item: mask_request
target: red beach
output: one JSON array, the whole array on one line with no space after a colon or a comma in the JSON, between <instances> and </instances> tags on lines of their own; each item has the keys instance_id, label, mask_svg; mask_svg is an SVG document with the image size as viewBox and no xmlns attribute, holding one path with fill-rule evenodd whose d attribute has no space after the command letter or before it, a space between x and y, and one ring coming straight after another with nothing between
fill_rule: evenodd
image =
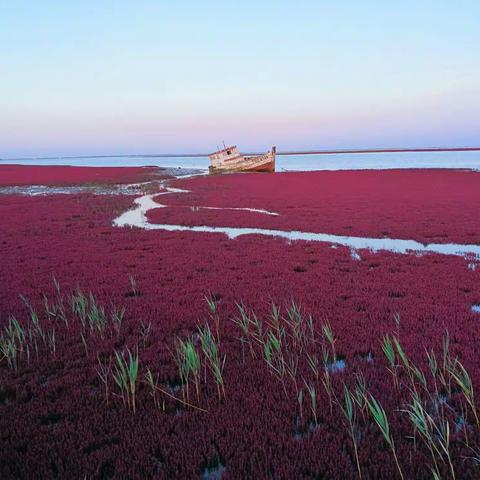
<instances>
[{"instance_id":1,"label":"red beach","mask_svg":"<svg viewBox=\"0 0 480 480\"><path fill-rule=\"evenodd\" d=\"M470 449L480 444L475 412L453 375L450 390L430 373L428 353L434 351L441 373L448 330L448 359L457 358L470 376L474 392L480 388L480 377L476 368L479 341L478 316L471 306L480 303L479 258L428 253L357 250L323 241L292 241L261 234L246 234L230 240L224 233L155 230L115 226L112 221L133 208L136 195L99 195L80 193L46 194L34 196L7 193L0 196L0 284L2 347L6 350L9 328L26 336L15 357L5 350L0 365L0 470L2 478L61 477L124 478L215 478L219 471L223 478L358 478L358 469L365 478L393 478L399 474L388 445L359 393L360 384L385 409L398 460L405 478L430 478L430 452L425 444L411 441L414 431L406 412L412 383L423 400L434 401L435 384L449 408L444 411L449 423L451 461L458 478L475 479L479 474ZM2 166L1 184L9 186L31 182L49 185L77 185L85 182L124 183L153 180L147 193L165 207L147 211L149 225L244 227L326 233L340 236L409 239L424 243L452 243L479 246L480 175L476 172L447 170L369 171L251 174L159 180L154 169L80 169L57 167L41 168ZM202 363L199 377L191 369L188 384L177 364L176 349L190 339ZM280 324L285 372L277 359L271 337L263 337L252 325L241 329L242 313L254 323L252 312L270 335L276 335L275 317ZM204 348L203 325L209 325L223 365L221 385ZM129 353L138 360L138 376L125 392L119 385L119 357L129 363ZM385 337L399 341L416 378L397 354L394 369L383 351ZM348 420L342 413L345 387L352 394L357 462ZM447 475L450 467L447 459L437 467ZM272 317L272 301L281 311ZM190 191L165 193L171 187ZM443 373L456 372L454 362Z\"/></svg>"}]
</instances>

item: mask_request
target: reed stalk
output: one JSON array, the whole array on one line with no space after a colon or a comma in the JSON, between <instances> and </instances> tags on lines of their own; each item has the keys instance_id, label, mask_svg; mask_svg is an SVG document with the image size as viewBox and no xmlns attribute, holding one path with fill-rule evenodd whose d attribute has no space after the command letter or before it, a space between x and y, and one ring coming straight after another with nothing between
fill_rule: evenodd
<instances>
[{"instance_id":1,"label":"reed stalk","mask_svg":"<svg viewBox=\"0 0 480 480\"><path fill-rule=\"evenodd\" d=\"M97 353L98 364L96 367L97 374L100 380L104 385L105 398L107 406L109 405L109 378L111 370L111 366L112 360L110 355L108 361L102 362L99 354Z\"/></svg>"},{"instance_id":2,"label":"reed stalk","mask_svg":"<svg viewBox=\"0 0 480 480\"><path fill-rule=\"evenodd\" d=\"M379 402L374 398L372 394L368 394L368 396L365 396L365 401L368 408L373 417L375 422L379 428L386 442L389 446L392 452L395 462L397 469L402 480L404 480L404 476L399 463L396 452L393 436L391 435L389 423L388 418L385 411Z\"/></svg>"},{"instance_id":3,"label":"reed stalk","mask_svg":"<svg viewBox=\"0 0 480 480\"><path fill-rule=\"evenodd\" d=\"M448 367L448 371L451 377L460 388L464 397L468 404L475 418L478 427L480 428L480 423L475 403L474 391L472 382L470 376L465 368L461 362L457 359Z\"/></svg>"},{"instance_id":4,"label":"reed stalk","mask_svg":"<svg viewBox=\"0 0 480 480\"><path fill-rule=\"evenodd\" d=\"M138 355L138 350L134 355L128 348L127 350L128 358L125 358L124 352L120 353L115 350L115 362L113 375L115 383L116 383L120 391L125 405L125 399L128 406L132 408L134 415L136 411L136 388L138 373L139 360Z\"/></svg>"},{"instance_id":5,"label":"reed stalk","mask_svg":"<svg viewBox=\"0 0 480 480\"><path fill-rule=\"evenodd\" d=\"M358 454L358 449L357 440L355 432L356 418L354 406L352 399L352 394L348 388L344 383L344 405L341 405L341 409L348 422L350 433L352 440L357 469L360 480L362 476Z\"/></svg>"},{"instance_id":6,"label":"reed stalk","mask_svg":"<svg viewBox=\"0 0 480 480\"><path fill-rule=\"evenodd\" d=\"M317 395L315 387L313 384L308 383L304 381L306 387L310 398L310 405L312 414L314 418L315 424L316 425L318 425L317 412Z\"/></svg>"},{"instance_id":7,"label":"reed stalk","mask_svg":"<svg viewBox=\"0 0 480 480\"><path fill-rule=\"evenodd\" d=\"M198 326L198 331L199 331L201 347L209 368L213 375L217 388L218 397L220 401L222 397L222 394L225 399L225 391L223 373L226 358L225 354L222 359L219 352L219 341L212 332L208 323L203 326Z\"/></svg>"},{"instance_id":8,"label":"reed stalk","mask_svg":"<svg viewBox=\"0 0 480 480\"><path fill-rule=\"evenodd\" d=\"M207 303L209 309L210 315L210 317L213 321L215 326L216 336L217 341L220 343L220 318L218 312L217 304L215 299L213 295L208 295L210 296L205 296L205 300Z\"/></svg>"}]
</instances>

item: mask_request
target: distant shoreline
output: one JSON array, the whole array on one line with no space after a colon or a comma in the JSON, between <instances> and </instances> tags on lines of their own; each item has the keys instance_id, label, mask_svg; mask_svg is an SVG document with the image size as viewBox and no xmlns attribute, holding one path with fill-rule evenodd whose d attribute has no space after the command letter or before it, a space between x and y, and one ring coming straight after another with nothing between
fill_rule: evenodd
<instances>
[{"instance_id":1,"label":"distant shoreline","mask_svg":"<svg viewBox=\"0 0 480 480\"><path fill-rule=\"evenodd\" d=\"M347 154L394 153L453 152L480 151L480 147L421 147L419 148L385 148L363 149L342 149L295 151L277 151L276 155L280 156L299 155L324 155ZM39 157L0 158L0 161L31 160L51 160L74 159L111 158L179 158L186 157L190 158L201 157L208 157L209 153L195 153L173 154L159 153L157 154L117 154L95 155L61 156ZM244 155L257 155L264 152L245 152Z\"/></svg>"}]
</instances>

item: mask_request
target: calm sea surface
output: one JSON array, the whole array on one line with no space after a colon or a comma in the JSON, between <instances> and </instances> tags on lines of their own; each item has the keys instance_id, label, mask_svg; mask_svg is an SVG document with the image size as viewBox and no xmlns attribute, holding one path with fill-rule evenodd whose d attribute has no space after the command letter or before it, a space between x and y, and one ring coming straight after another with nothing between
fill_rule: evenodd
<instances>
[{"instance_id":1,"label":"calm sea surface","mask_svg":"<svg viewBox=\"0 0 480 480\"><path fill-rule=\"evenodd\" d=\"M343 170L348 169L381 169L404 168L451 168L480 170L480 151L469 151L465 152L420 152L382 153L315 155L277 155L276 166L277 171ZM208 157L163 157L141 156L126 156L118 157L112 156L110 157L93 157L71 158L63 157L44 159L18 159L0 160L0 164L10 163L36 165L63 165L86 166L148 166L152 165L166 167L193 168L206 169L209 164Z\"/></svg>"}]
</instances>

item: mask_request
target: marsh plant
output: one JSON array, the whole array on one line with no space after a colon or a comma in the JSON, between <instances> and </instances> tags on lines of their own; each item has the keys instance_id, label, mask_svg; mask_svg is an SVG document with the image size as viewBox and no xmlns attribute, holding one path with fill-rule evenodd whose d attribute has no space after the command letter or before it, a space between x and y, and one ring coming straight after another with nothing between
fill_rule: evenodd
<instances>
[{"instance_id":1,"label":"marsh plant","mask_svg":"<svg viewBox=\"0 0 480 480\"><path fill-rule=\"evenodd\" d=\"M56 355L57 346L55 326L51 327L42 323L37 312L24 296L20 296L28 311L27 322L20 322L16 317L10 316L7 325L0 332L0 361L6 360L8 367L14 370L19 369L19 361L26 356L26 361L30 363L32 352L35 352L36 358L39 359L40 350L42 346L50 351L52 355Z\"/></svg>"},{"instance_id":2,"label":"marsh plant","mask_svg":"<svg viewBox=\"0 0 480 480\"><path fill-rule=\"evenodd\" d=\"M150 388L150 392L153 398L154 404L154 406L158 408L159 406L159 402L157 393L159 381L158 380L158 376L159 375L155 376L154 375L148 367L146 374L145 375L145 379L147 383ZM165 409L164 406L164 402L163 405L163 410Z\"/></svg>"},{"instance_id":3,"label":"marsh plant","mask_svg":"<svg viewBox=\"0 0 480 480\"><path fill-rule=\"evenodd\" d=\"M373 395L369 394L368 396L365 396L365 402L375 422L379 428L386 442L391 450L400 476L403 480L404 476L397 457L396 450L393 437L390 430L390 426L388 418L386 413L381 404L377 401Z\"/></svg>"},{"instance_id":4,"label":"marsh plant","mask_svg":"<svg viewBox=\"0 0 480 480\"><path fill-rule=\"evenodd\" d=\"M129 281L130 279L131 292L134 297L140 296L139 295L139 291L137 285L136 279L132 276L130 276Z\"/></svg>"},{"instance_id":5,"label":"marsh plant","mask_svg":"<svg viewBox=\"0 0 480 480\"><path fill-rule=\"evenodd\" d=\"M139 363L138 350L133 354L128 348L125 352L121 352L115 351L115 360L113 370L113 377L114 381L117 386L123 401L129 408L132 408L134 415L136 411L136 395Z\"/></svg>"},{"instance_id":6,"label":"marsh plant","mask_svg":"<svg viewBox=\"0 0 480 480\"><path fill-rule=\"evenodd\" d=\"M186 396L189 400L189 388L190 380L192 381L195 387L197 402L199 399L199 393L201 373L201 363L200 356L192 340L190 339L184 340L178 339L177 342L175 354L175 361L176 361L180 377L182 383L186 388Z\"/></svg>"},{"instance_id":7,"label":"marsh plant","mask_svg":"<svg viewBox=\"0 0 480 480\"><path fill-rule=\"evenodd\" d=\"M388 370L392 375L395 387L398 388L398 384L397 371L398 367L396 363L396 356L392 341L389 335L383 337L382 349L388 362Z\"/></svg>"},{"instance_id":8,"label":"marsh plant","mask_svg":"<svg viewBox=\"0 0 480 480\"><path fill-rule=\"evenodd\" d=\"M6 359L8 365L12 370L17 370L18 366L18 359L28 348L24 329L14 317L10 317L8 324L4 329L0 337L0 352L2 355L2 359Z\"/></svg>"},{"instance_id":9,"label":"marsh plant","mask_svg":"<svg viewBox=\"0 0 480 480\"><path fill-rule=\"evenodd\" d=\"M43 296L45 311L46 314L53 319L62 321L67 327L69 326L68 317L66 312L64 300L64 296L61 290L60 284L54 276L53 278L54 287L55 293L55 301L50 301L46 295Z\"/></svg>"},{"instance_id":10,"label":"marsh plant","mask_svg":"<svg viewBox=\"0 0 480 480\"><path fill-rule=\"evenodd\" d=\"M376 425L390 451L399 476L403 479L404 475L398 455L390 420L392 415L403 416L409 426L414 449L422 450L429 458L429 475L439 480L448 468L448 477L455 479L459 463L452 455L460 448L471 450L472 455L461 460L480 463L476 443L480 426L472 377L458 357L452 354L448 332L444 335L440 354L432 348L425 349L425 363L417 361L419 354L409 356L400 339L400 318L396 315L394 332L382 336L379 345L387 362L374 368L386 368L388 382L393 381L393 394L399 405L387 413L379 399L367 386L367 381L360 368L344 377L335 366L338 360L337 339L330 324L324 321L317 333L312 317L305 314L298 304L292 302L282 309L272 302L270 313L263 318L248 310L242 302L237 304L238 315L232 319L237 330L244 364L249 360L263 366L265 372L280 381L286 398L298 413L300 422L316 426L309 431L317 431L320 415L330 414L336 425L343 425L351 441L358 477L368 477L367 471L360 465L359 449L363 435ZM107 406L113 397L121 397L124 405L135 414L137 410L139 384L143 382L156 410L166 411L166 400L200 411L207 412L200 405L202 386L210 378L215 383L218 400L225 400L225 374L226 356L220 343L220 320L215 297L206 296L209 316L191 337L175 339L173 355L183 388L180 399L164 385L164 375L149 368L141 376L138 348L115 350L109 356L96 352L99 340L119 343L125 317L125 307L111 306L109 312L92 293L85 294L78 288L68 297L62 295L59 284L55 280L53 301L43 296L44 311L40 313L22 296L27 313L23 321L11 316L0 332L0 359L11 370L18 370L22 361L30 362L34 355L47 354L54 356L59 355L58 342L64 337L60 334L76 324L86 354L91 353L97 357L95 370ZM138 342L147 348L152 324L139 321ZM70 299L70 312L65 307L65 297ZM194 389L196 401L190 401ZM328 400L329 409L324 409Z\"/></svg>"},{"instance_id":11,"label":"marsh plant","mask_svg":"<svg viewBox=\"0 0 480 480\"><path fill-rule=\"evenodd\" d=\"M226 355L221 356L219 349L219 341L215 336L207 322L202 326L198 325L198 331L202 350L206 364L213 375L217 387L217 391L219 400L223 397L225 398L225 390L223 373L226 359Z\"/></svg>"},{"instance_id":12,"label":"marsh plant","mask_svg":"<svg viewBox=\"0 0 480 480\"><path fill-rule=\"evenodd\" d=\"M326 323L322 325L322 332L324 337L328 343L328 344L331 349L334 365L337 361L337 356L335 348L335 344L336 340L333 333L332 329L329 323Z\"/></svg>"},{"instance_id":13,"label":"marsh plant","mask_svg":"<svg viewBox=\"0 0 480 480\"><path fill-rule=\"evenodd\" d=\"M317 414L317 393L314 385L309 383L305 382L305 384L307 391L309 395L310 403L310 408L314 419L315 425L318 425Z\"/></svg>"},{"instance_id":14,"label":"marsh plant","mask_svg":"<svg viewBox=\"0 0 480 480\"><path fill-rule=\"evenodd\" d=\"M117 338L120 334L125 315L126 309L125 307L118 307L112 304L111 309L111 319L113 327L114 330L117 336Z\"/></svg>"},{"instance_id":15,"label":"marsh plant","mask_svg":"<svg viewBox=\"0 0 480 480\"><path fill-rule=\"evenodd\" d=\"M237 303L236 306L239 312L239 316L231 319L237 325L240 330L240 335L239 339L242 346L242 355L243 363L245 363L245 345L248 345L251 357L256 359L256 347L263 345L263 322L258 318L254 312L249 312L246 308L243 303Z\"/></svg>"},{"instance_id":16,"label":"marsh plant","mask_svg":"<svg viewBox=\"0 0 480 480\"><path fill-rule=\"evenodd\" d=\"M442 415L437 421L428 413L421 400L417 395L413 395L410 404L405 411L413 425L428 449L431 455L433 462L432 472L440 478L440 471L438 465L438 460L443 461L446 456L451 474L453 479L455 479L455 472L453 467L449 449L450 445L450 426L448 420Z\"/></svg>"},{"instance_id":17,"label":"marsh plant","mask_svg":"<svg viewBox=\"0 0 480 480\"><path fill-rule=\"evenodd\" d=\"M97 374L101 382L104 386L105 399L107 406L109 403L109 383L111 370L112 360L111 356L108 357L108 360L102 360L99 353L97 356L98 363L96 367Z\"/></svg>"},{"instance_id":18,"label":"marsh plant","mask_svg":"<svg viewBox=\"0 0 480 480\"><path fill-rule=\"evenodd\" d=\"M209 294L211 295L205 296L205 300L208 306L210 318L213 322L215 326L216 338L219 344L220 342L220 317L218 311L217 300L214 295Z\"/></svg>"},{"instance_id":19,"label":"marsh plant","mask_svg":"<svg viewBox=\"0 0 480 480\"><path fill-rule=\"evenodd\" d=\"M477 427L480 427L479 419L475 403L473 385L470 376L460 360L456 359L456 360L448 365L447 369L451 377L460 389L474 416L476 421Z\"/></svg>"},{"instance_id":20,"label":"marsh plant","mask_svg":"<svg viewBox=\"0 0 480 480\"><path fill-rule=\"evenodd\" d=\"M88 336L99 336L102 340L107 333L111 336L114 334L119 337L125 317L126 310L124 306L118 306L112 303L110 307L110 314L108 314L105 306L101 304L92 292L86 294L78 287L71 296L70 301L70 306L72 315L79 320L82 328L81 337L82 335L82 344L86 345Z\"/></svg>"},{"instance_id":21,"label":"marsh plant","mask_svg":"<svg viewBox=\"0 0 480 480\"><path fill-rule=\"evenodd\" d=\"M152 329L152 324L150 320L148 323L142 320L140 324L140 328L139 331L143 346L146 347L148 339Z\"/></svg>"},{"instance_id":22,"label":"marsh plant","mask_svg":"<svg viewBox=\"0 0 480 480\"><path fill-rule=\"evenodd\" d=\"M348 387L344 383L344 401L343 406L341 403L341 409L347 421L350 434L352 441L358 474L361 480L362 476L358 453L357 426L357 418L356 413L355 404L352 398L352 395Z\"/></svg>"}]
</instances>

